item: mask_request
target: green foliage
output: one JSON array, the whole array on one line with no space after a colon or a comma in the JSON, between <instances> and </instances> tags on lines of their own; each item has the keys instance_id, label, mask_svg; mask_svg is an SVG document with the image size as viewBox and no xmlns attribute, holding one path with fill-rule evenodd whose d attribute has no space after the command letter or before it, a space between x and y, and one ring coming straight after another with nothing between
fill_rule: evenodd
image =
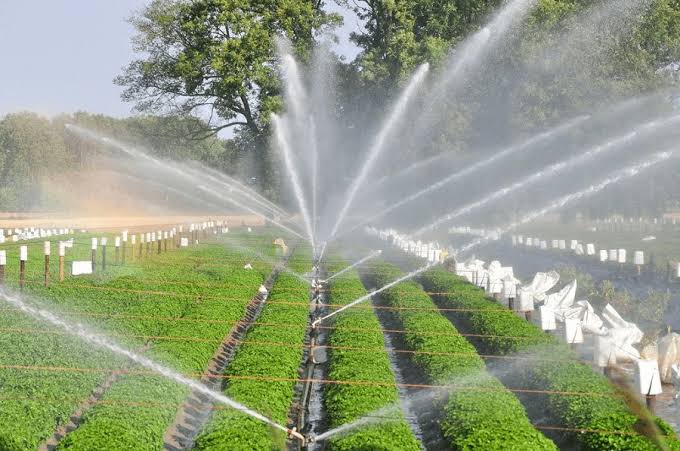
<instances>
[{"instance_id":1,"label":"green foliage","mask_svg":"<svg viewBox=\"0 0 680 451\"><path fill-rule=\"evenodd\" d=\"M542 395L536 402L545 405L553 423L569 428L616 432L589 432L572 435L582 449L594 450L607 449L627 449L646 450L657 449L657 445L639 432L640 417L651 418L645 408L634 402L627 406L621 395L603 375L595 373L591 367L571 358L572 354L567 346L551 338L532 324L520 319L509 311L490 314L484 311L456 313L464 320L469 332L483 335L492 334L528 337L527 340L506 340L483 339L476 343L479 350L489 354L509 355L519 352L530 352L537 357L535 361L526 361L521 370L522 380L529 383L527 388L555 392ZM436 268L423 274L421 280L427 289L445 293L435 297L440 307L453 308L498 309L498 304L493 300L485 297L483 292L453 274ZM680 444L661 419L653 419L670 437L666 444L674 449ZM563 395L564 392L584 394ZM567 356L563 361L556 356Z\"/></svg>"},{"instance_id":2,"label":"green foliage","mask_svg":"<svg viewBox=\"0 0 680 451\"><path fill-rule=\"evenodd\" d=\"M12 210L29 210L41 204L43 193L40 187L44 177L57 168L62 168L70 164L72 159L67 150L62 132L48 120L31 113L19 113L5 116L0 121L0 208Z\"/></svg>"},{"instance_id":3,"label":"green foliage","mask_svg":"<svg viewBox=\"0 0 680 451\"><path fill-rule=\"evenodd\" d=\"M218 345L234 323L242 318L244 308L271 269L271 264L254 260L252 254L219 245L200 245L133 262L129 260L125 266L115 265L111 253L107 270L93 276L69 277L62 283L56 283L57 259L51 259L52 285L47 289L36 283L42 273L42 240L29 243L26 293L39 299L52 311L63 311L66 318L85 322L129 349L140 349L146 344L152 345L145 355L184 373L194 374L201 373ZM7 421L0 423L0 441L2 449L15 450L34 449L73 413L77 407L107 375L106 369L118 369L126 365L126 361L18 313L7 311L0 315L0 327L25 331L4 331L0 336L0 364L102 369L94 372L0 369L0 407ZM164 433L187 394L184 388L160 376L122 376L105 394L102 402L85 412L84 423L61 443L61 449L161 449ZM17 284L18 247L12 242L0 246L8 252L7 283L11 288ZM77 234L73 248L68 251L68 260L89 258L89 235ZM271 255L271 236L266 234L256 238L249 234L250 243ZM195 323L190 320L216 318L224 322ZM251 271L242 269L244 260L250 260L255 268ZM197 338L208 342L185 341L185 338ZM178 318L174 322L163 318Z\"/></svg>"},{"instance_id":4,"label":"green foliage","mask_svg":"<svg viewBox=\"0 0 680 451\"><path fill-rule=\"evenodd\" d=\"M470 309L456 314L464 318L470 330L474 330L476 334L488 336L475 338L478 343L478 349L483 353L496 353L500 351L504 354L515 353L530 346L534 346L555 343L555 339L497 303L489 300L483 290L455 276L443 269L437 268L422 274L419 280L428 292L443 293L435 296L441 307L447 308ZM504 337L514 337L509 339Z\"/></svg>"},{"instance_id":5,"label":"green foliage","mask_svg":"<svg viewBox=\"0 0 680 451\"><path fill-rule=\"evenodd\" d=\"M381 297L388 306L402 308L395 311L395 315L405 330L404 338L408 349L421 352L412 356L413 363L424 372L430 382L434 384L450 384L451 388L447 390L448 399L445 404L441 422L442 432L454 449L515 449L554 450L556 446L532 426L521 404L513 394L506 390L497 379L486 373L484 363L470 343L461 336L453 325L436 310L436 306L425 292L412 281L401 283L381 293ZM403 274L394 265L380 263L365 275L371 285L383 286Z\"/></svg>"},{"instance_id":6,"label":"green foliage","mask_svg":"<svg viewBox=\"0 0 680 451\"><path fill-rule=\"evenodd\" d=\"M395 419L364 427L352 433L330 442L330 450L419 450L420 446L405 421L398 403L399 399L397 389L393 386L376 386L341 384L331 384L326 387L324 394L324 402L330 427L337 427L388 406L396 406L395 410L385 414ZM388 356L383 352L362 352L331 348L329 358L328 380L346 380L373 381L391 384L395 383ZM385 347L381 326L376 316L369 311L348 309L332 318L329 340L330 346L381 349ZM344 305L366 294L365 290L355 270L351 270L331 281L329 303L340 305ZM334 273L343 269L347 264L336 263L328 268L329 273Z\"/></svg>"},{"instance_id":7,"label":"green foliage","mask_svg":"<svg viewBox=\"0 0 680 451\"><path fill-rule=\"evenodd\" d=\"M65 129L66 124L76 124L124 142L143 147L153 154L166 159L199 162L226 173L233 174L238 172L242 150L234 140L224 140L214 136L201 139L195 134L206 127L201 120L193 118L142 116L121 119L80 112L72 115L60 115L50 120L33 114L26 113L10 114L0 118L0 210L67 210L72 208L80 212L89 199L79 184L88 182L90 176L102 175L97 181L107 180L112 176L103 168L101 157L111 153L108 147L91 139L81 137Z\"/></svg>"},{"instance_id":8,"label":"green foliage","mask_svg":"<svg viewBox=\"0 0 680 451\"><path fill-rule=\"evenodd\" d=\"M276 347L247 342L241 345L227 371L227 375L240 376L263 376L269 378L297 378L302 356L302 347L307 329L309 285L288 273L281 272L258 321L270 324L296 324L300 327L268 327L264 325L256 325L246 334L245 341L285 343L291 345ZM205 431L196 440L196 450L269 450L282 447L286 441L284 434L251 417L229 410L223 410L217 412ZM267 416L279 424L287 424L287 415L293 399L295 383L250 380L246 379L230 379L224 391L225 395ZM309 248L297 249L289 261L290 268L296 272L306 272L312 267ZM291 305L286 303L298 303L301 305Z\"/></svg>"}]
</instances>

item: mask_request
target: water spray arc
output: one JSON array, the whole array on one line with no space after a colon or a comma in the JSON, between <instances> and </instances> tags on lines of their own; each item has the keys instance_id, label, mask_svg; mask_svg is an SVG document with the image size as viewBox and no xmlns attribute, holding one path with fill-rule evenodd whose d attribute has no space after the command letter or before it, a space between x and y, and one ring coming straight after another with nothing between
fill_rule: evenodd
<instances>
[{"instance_id":1,"label":"water spray arc","mask_svg":"<svg viewBox=\"0 0 680 451\"><path fill-rule=\"evenodd\" d=\"M428 264L405 275L372 292L367 294L336 310L331 313L316 320L312 323L312 328L316 328L321 322L337 314L354 306L371 298L372 296L380 293L403 281L407 280L437 265L439 263L428 263Z\"/></svg>"},{"instance_id":2,"label":"water spray arc","mask_svg":"<svg viewBox=\"0 0 680 451\"><path fill-rule=\"evenodd\" d=\"M563 171L568 170L578 165L583 164L603 153L623 146L633 140L642 132L648 132L658 128L668 126L680 120L680 114L664 120L657 120L646 123L638 127L633 131L602 144L595 146L584 153L551 165L512 184L499 189L477 201L464 206L450 212L431 223L418 229L409 236L418 237L424 233L432 230L444 223L485 206L489 203L502 198L517 190L522 189L549 176L555 175Z\"/></svg>"},{"instance_id":3,"label":"water spray arc","mask_svg":"<svg viewBox=\"0 0 680 451\"><path fill-rule=\"evenodd\" d=\"M316 249L315 240L310 215L307 206L307 204L297 171L293 162L293 158L292 151L284 131L284 127L281 120L278 115L272 113L272 120L278 145L283 155L286 168L291 178L291 181L301 214L302 215L308 238L312 245L312 249Z\"/></svg>"},{"instance_id":4,"label":"water spray arc","mask_svg":"<svg viewBox=\"0 0 680 451\"><path fill-rule=\"evenodd\" d=\"M88 343L107 350L126 358L155 373L183 385L208 397L219 403L230 407L254 418L303 442L306 440L304 436L297 432L279 424L264 416L192 379L186 377L172 370L145 357L139 355L107 340L99 334L94 334L82 325L78 323L72 324L62 319L53 313L41 308L37 308L29 305L20 298L0 290L0 299L20 311L34 318L48 323L59 328L72 335Z\"/></svg>"},{"instance_id":5,"label":"water spray arc","mask_svg":"<svg viewBox=\"0 0 680 451\"><path fill-rule=\"evenodd\" d=\"M249 200L278 215L287 215L285 211L251 189L234 179L220 172L201 164L193 163L182 169L174 167L169 163L157 159L141 151L132 148L125 144L104 136L80 126L72 124L65 124L66 129L72 132L96 141L100 141L108 145L113 146L134 158L150 162L153 164L166 170L171 170L176 173L185 178L188 176L182 172L193 172L195 178L204 182L206 176L222 187L239 194ZM192 167L197 165L199 169Z\"/></svg>"},{"instance_id":6,"label":"water spray arc","mask_svg":"<svg viewBox=\"0 0 680 451\"><path fill-rule=\"evenodd\" d=\"M327 282L357 267L365 262L382 254L382 250L376 250L354 263L337 272L326 279Z\"/></svg>"},{"instance_id":7,"label":"water spray arc","mask_svg":"<svg viewBox=\"0 0 680 451\"><path fill-rule=\"evenodd\" d=\"M387 207L375 214L353 226L342 234L346 234L362 226L378 219L400 207L413 201L459 179L472 174L505 158L530 149L542 142L550 139L558 135L566 132L587 120L591 116L585 115L575 118L563 124L534 136L523 142L509 147L487 158L474 163L464 168L449 175L429 186L418 191L406 197ZM412 165L413 169L421 166Z\"/></svg>"},{"instance_id":8,"label":"water spray arc","mask_svg":"<svg viewBox=\"0 0 680 451\"><path fill-rule=\"evenodd\" d=\"M202 174L197 174L186 168L184 170L173 165L150 156L145 153L127 146L114 140L101 136L89 130L71 124L67 124L68 129L88 138L101 141L117 148L134 158L146 161L163 170L171 172L182 178L190 181L203 191L245 210L285 230L302 239L306 240L308 239L297 232L275 220L271 219L261 212L202 184L204 182Z\"/></svg>"},{"instance_id":9,"label":"water spray arc","mask_svg":"<svg viewBox=\"0 0 680 451\"><path fill-rule=\"evenodd\" d=\"M425 63L418 68L407 86L400 95L390 114L381 127L368 152L367 157L358 174L351 184L342 207L335 223L331 230L330 237L334 236L342 223L360 188L371 171L378 158L384 149L388 139L406 112L406 108L419 87L422 84L429 69L429 64Z\"/></svg>"},{"instance_id":10,"label":"water spray arc","mask_svg":"<svg viewBox=\"0 0 680 451\"><path fill-rule=\"evenodd\" d=\"M197 172L202 172L202 175L207 177L216 184L221 185L255 202L276 215L283 216L288 216L289 213L251 189L234 179L230 177L204 165L200 165Z\"/></svg>"},{"instance_id":11,"label":"water spray arc","mask_svg":"<svg viewBox=\"0 0 680 451\"><path fill-rule=\"evenodd\" d=\"M462 82L461 72L465 69L480 61L483 52L488 51L491 45L500 42L512 25L522 20L534 5L535 0L510 0L502 9L498 11L488 24L469 38L463 45L456 48L452 58L439 84L442 88L446 88L453 82Z\"/></svg>"},{"instance_id":12,"label":"water spray arc","mask_svg":"<svg viewBox=\"0 0 680 451\"><path fill-rule=\"evenodd\" d=\"M670 150L656 153L653 157L620 170L606 179L585 189L564 196L552 202L545 207L531 212L527 214L519 220L501 229L500 234L506 233L537 218L560 209L567 204L593 195L611 185L635 176L645 170L671 158L677 150ZM335 311L318 319L311 324L315 329L321 322L343 311L369 299L373 296L401 282L409 279L439 264L435 262L431 262L413 271L363 296ZM468 251L486 241L487 237L474 240L459 249L458 254Z\"/></svg>"},{"instance_id":13,"label":"water spray arc","mask_svg":"<svg viewBox=\"0 0 680 451\"><path fill-rule=\"evenodd\" d=\"M540 217L557 210L572 202L589 197L601 191L611 185L635 176L641 172L673 157L677 149L657 153L651 158L623 169L603 180L582 190L563 196L544 207L528 213L518 220L504 227L498 231L498 236L509 232ZM482 238L478 238L461 247L457 252L458 254L466 252L488 240L488 236Z\"/></svg>"}]
</instances>

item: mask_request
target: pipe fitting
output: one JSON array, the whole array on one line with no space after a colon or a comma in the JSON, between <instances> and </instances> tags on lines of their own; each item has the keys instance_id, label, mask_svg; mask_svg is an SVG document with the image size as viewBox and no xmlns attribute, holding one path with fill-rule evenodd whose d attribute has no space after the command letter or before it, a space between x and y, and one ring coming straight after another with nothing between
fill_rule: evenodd
<instances>
[{"instance_id":1,"label":"pipe fitting","mask_svg":"<svg viewBox=\"0 0 680 451\"><path fill-rule=\"evenodd\" d=\"M288 434L288 439L290 439L295 438L301 441L303 445L305 444L307 440L305 436L298 432L296 427L292 427L287 430Z\"/></svg>"}]
</instances>

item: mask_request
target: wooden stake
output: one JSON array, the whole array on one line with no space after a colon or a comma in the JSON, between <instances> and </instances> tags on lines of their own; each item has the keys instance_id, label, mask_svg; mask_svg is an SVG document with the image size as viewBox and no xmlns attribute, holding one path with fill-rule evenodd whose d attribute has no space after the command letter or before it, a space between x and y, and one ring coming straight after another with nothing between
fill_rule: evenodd
<instances>
[{"instance_id":1,"label":"wooden stake","mask_svg":"<svg viewBox=\"0 0 680 451\"><path fill-rule=\"evenodd\" d=\"M20 246L20 273L19 282L20 290L24 291L23 290L25 286L25 269L26 263L28 256L28 250L27 246Z\"/></svg>"},{"instance_id":2,"label":"wooden stake","mask_svg":"<svg viewBox=\"0 0 680 451\"><path fill-rule=\"evenodd\" d=\"M646 403L647 407L650 412L650 413L654 414L656 410L656 400L657 396L655 395L646 395Z\"/></svg>"},{"instance_id":3,"label":"wooden stake","mask_svg":"<svg viewBox=\"0 0 680 451\"><path fill-rule=\"evenodd\" d=\"M59 242L59 281L62 282L64 281L64 273L65 255L65 251L66 247L64 242Z\"/></svg>"},{"instance_id":4,"label":"wooden stake","mask_svg":"<svg viewBox=\"0 0 680 451\"><path fill-rule=\"evenodd\" d=\"M162 251L162 237L158 237L157 244L157 254L160 255Z\"/></svg>"},{"instance_id":5,"label":"wooden stake","mask_svg":"<svg viewBox=\"0 0 680 451\"><path fill-rule=\"evenodd\" d=\"M25 266L26 262L22 259L20 262L20 275L19 282L20 290L24 291L23 290L25 286Z\"/></svg>"},{"instance_id":6,"label":"wooden stake","mask_svg":"<svg viewBox=\"0 0 680 451\"><path fill-rule=\"evenodd\" d=\"M93 274L94 274L96 267L96 258L98 242L97 238L92 238L91 247L91 256L92 270Z\"/></svg>"},{"instance_id":7,"label":"wooden stake","mask_svg":"<svg viewBox=\"0 0 680 451\"><path fill-rule=\"evenodd\" d=\"M5 278L6 255L6 251L2 250L0 250L0 287L4 286Z\"/></svg>"},{"instance_id":8,"label":"wooden stake","mask_svg":"<svg viewBox=\"0 0 680 451\"><path fill-rule=\"evenodd\" d=\"M107 253L106 250L107 246L104 244L102 247L103 252L102 255L102 271L106 271L106 257Z\"/></svg>"}]
</instances>

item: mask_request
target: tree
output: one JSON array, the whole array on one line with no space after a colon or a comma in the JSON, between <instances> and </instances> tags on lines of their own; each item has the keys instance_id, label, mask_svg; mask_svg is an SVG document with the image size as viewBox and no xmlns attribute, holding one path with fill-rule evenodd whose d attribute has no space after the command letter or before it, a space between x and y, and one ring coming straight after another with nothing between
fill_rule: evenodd
<instances>
[{"instance_id":1,"label":"tree","mask_svg":"<svg viewBox=\"0 0 680 451\"><path fill-rule=\"evenodd\" d=\"M169 112L185 116L208 116L208 128L201 127L189 133L194 138L204 138L233 127L250 136L262 180L270 173L266 136L270 113L281 108L274 39L281 34L290 40L298 54L305 56L312 45L315 31L336 20L335 16L328 16L321 10L322 0L196 0L155 0L131 21L138 33L134 41L136 51L144 56L131 63L115 81L125 87L124 99L137 102L137 110L147 112Z\"/></svg>"},{"instance_id":2,"label":"tree","mask_svg":"<svg viewBox=\"0 0 680 451\"><path fill-rule=\"evenodd\" d=\"M436 64L442 60L449 48L471 32L499 2L498 0L460 0L443 2L434 0L361 0L357 1L339 0L341 4L351 9L364 24L365 32L353 34L352 39L362 50L356 64L360 69L363 79L370 83L378 83L384 91L410 74L416 66L425 62Z\"/></svg>"},{"instance_id":3,"label":"tree","mask_svg":"<svg viewBox=\"0 0 680 451\"><path fill-rule=\"evenodd\" d=\"M0 189L0 205L7 209L29 209L40 205L41 197L41 184L44 177L50 175L50 171L55 171L68 166L71 160L67 152L62 132L53 126L50 121L31 113L8 114L0 122L0 179L2 183Z\"/></svg>"}]
</instances>

